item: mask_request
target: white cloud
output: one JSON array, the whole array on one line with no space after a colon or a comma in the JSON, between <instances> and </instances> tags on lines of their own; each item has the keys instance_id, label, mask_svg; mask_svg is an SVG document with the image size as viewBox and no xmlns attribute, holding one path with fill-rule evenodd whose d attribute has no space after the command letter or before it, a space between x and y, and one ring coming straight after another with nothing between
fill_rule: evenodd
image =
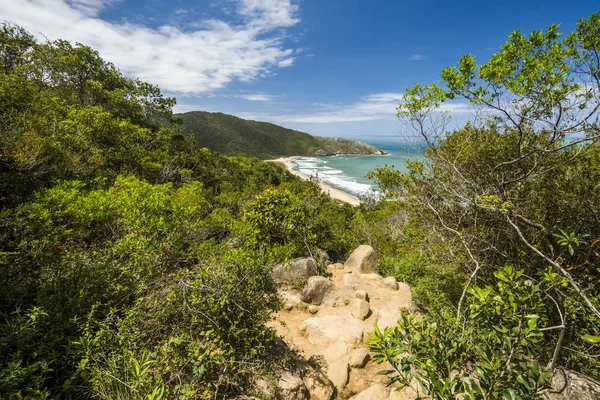
<instances>
[{"instance_id":1,"label":"white cloud","mask_svg":"<svg viewBox=\"0 0 600 400\"><path fill-rule=\"evenodd\" d=\"M283 68L288 67L290 67L292 64L293 66L294 58L287 58L283 60L279 62L278 61L278 66Z\"/></svg>"},{"instance_id":2,"label":"white cloud","mask_svg":"<svg viewBox=\"0 0 600 400\"><path fill-rule=\"evenodd\" d=\"M86 15L92 17L97 16L100 10L116 2L115 0L68 0L68 2L72 7Z\"/></svg>"},{"instance_id":3,"label":"white cloud","mask_svg":"<svg viewBox=\"0 0 600 400\"><path fill-rule=\"evenodd\" d=\"M296 16L298 9L290 0L237 0L237 13L245 22L237 25L221 20L201 21L201 28L193 31L183 31L174 26L166 25L154 28L132 23L111 23L97 17L102 8L114 3L119 0L13 0L0 2L0 19L21 25L40 38L63 39L88 45L98 50L103 58L112 62L127 75L152 83L167 91L189 95L210 93L225 86L233 81L250 81L267 75L275 68L292 66L294 50L284 48L279 30L296 24L300 21Z\"/></svg>"},{"instance_id":4,"label":"white cloud","mask_svg":"<svg viewBox=\"0 0 600 400\"><path fill-rule=\"evenodd\" d=\"M413 54L408 57L408 60L413 61L418 61L423 60L427 57L423 54Z\"/></svg>"},{"instance_id":5,"label":"white cloud","mask_svg":"<svg viewBox=\"0 0 600 400\"><path fill-rule=\"evenodd\" d=\"M268 121L276 123L332 123L365 121L384 120L391 120L395 119L397 105L403 101L403 93L385 92L365 96L358 102L348 105L331 104L321 103L312 103L315 108L314 112L299 114L286 114L278 115L266 113L238 113L237 115L242 118ZM467 113L472 111L468 104L462 103L447 103L440 107L441 110L448 111L459 114Z\"/></svg>"},{"instance_id":6,"label":"white cloud","mask_svg":"<svg viewBox=\"0 0 600 400\"><path fill-rule=\"evenodd\" d=\"M249 25L257 29L269 31L273 26L282 27L290 27L301 21L295 17L298 10L298 6L292 5L290 0L239 0L239 14L245 17L249 20Z\"/></svg>"},{"instance_id":7,"label":"white cloud","mask_svg":"<svg viewBox=\"0 0 600 400\"><path fill-rule=\"evenodd\" d=\"M271 101L273 100L275 96L271 95L261 94L244 94L246 95L241 95L235 96L246 100L253 101L266 102Z\"/></svg>"}]
</instances>

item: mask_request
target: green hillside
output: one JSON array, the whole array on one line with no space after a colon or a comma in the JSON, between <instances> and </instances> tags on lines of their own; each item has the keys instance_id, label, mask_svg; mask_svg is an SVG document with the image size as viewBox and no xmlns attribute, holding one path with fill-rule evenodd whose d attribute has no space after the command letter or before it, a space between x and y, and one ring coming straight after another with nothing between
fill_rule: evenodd
<instances>
[{"instance_id":1,"label":"green hillside","mask_svg":"<svg viewBox=\"0 0 600 400\"><path fill-rule=\"evenodd\" d=\"M285 128L271 123L247 120L223 113L213 113L201 111L194 111L175 115L183 121L184 131L191 135L195 136L198 146L222 153L244 153L264 159L273 158L281 156L304 155L324 155L340 153L373 154L384 154L384 152L370 145L345 139L315 137L307 133Z\"/></svg>"}]
</instances>

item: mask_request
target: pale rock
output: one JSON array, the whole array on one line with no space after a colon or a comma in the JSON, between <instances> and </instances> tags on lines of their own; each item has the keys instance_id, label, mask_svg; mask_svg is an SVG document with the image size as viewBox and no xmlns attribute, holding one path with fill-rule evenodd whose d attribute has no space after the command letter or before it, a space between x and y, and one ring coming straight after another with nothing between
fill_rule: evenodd
<instances>
[{"instance_id":1,"label":"pale rock","mask_svg":"<svg viewBox=\"0 0 600 400\"><path fill-rule=\"evenodd\" d=\"M300 295L300 294L294 291L280 290L278 292L280 299L283 303L289 303L295 306L302 302Z\"/></svg>"},{"instance_id":2,"label":"pale rock","mask_svg":"<svg viewBox=\"0 0 600 400\"><path fill-rule=\"evenodd\" d=\"M290 372L285 372L280 378L277 384L277 391L279 395L282 399L299 400L309 400L310 398L309 392L306 387L302 379L289 373Z\"/></svg>"},{"instance_id":3,"label":"pale rock","mask_svg":"<svg viewBox=\"0 0 600 400\"><path fill-rule=\"evenodd\" d=\"M300 329L302 335L308 339L309 343L315 345L319 345L331 343L340 342L351 344L358 344L362 342L363 336L363 332L359 322L352 318L337 316L327 316L325 317L312 317L302 322Z\"/></svg>"},{"instance_id":4,"label":"pale rock","mask_svg":"<svg viewBox=\"0 0 600 400\"><path fill-rule=\"evenodd\" d=\"M297 308L301 310L307 310L309 306L309 304L302 301L301 302L297 304Z\"/></svg>"},{"instance_id":5,"label":"pale rock","mask_svg":"<svg viewBox=\"0 0 600 400\"><path fill-rule=\"evenodd\" d=\"M328 265L328 267L327 268L331 270L339 270L344 269L344 265L341 263L335 263Z\"/></svg>"},{"instance_id":6,"label":"pale rock","mask_svg":"<svg viewBox=\"0 0 600 400\"><path fill-rule=\"evenodd\" d=\"M413 389L409 386L401 390L397 391L392 388L389 395L388 400L413 400L418 398L419 394Z\"/></svg>"},{"instance_id":7,"label":"pale rock","mask_svg":"<svg viewBox=\"0 0 600 400\"><path fill-rule=\"evenodd\" d=\"M275 398L277 390L277 386L275 381L262 376L260 376L255 379L253 383L253 387L257 394L264 398Z\"/></svg>"},{"instance_id":8,"label":"pale rock","mask_svg":"<svg viewBox=\"0 0 600 400\"><path fill-rule=\"evenodd\" d=\"M334 307L343 307L349 304L352 297L351 293L346 293L343 292L339 293L334 293L331 295L326 297L323 302L323 305Z\"/></svg>"},{"instance_id":9,"label":"pale rock","mask_svg":"<svg viewBox=\"0 0 600 400\"><path fill-rule=\"evenodd\" d=\"M368 361L369 357L369 353L367 349L363 348L359 348L354 350L350 353L349 360L349 365L353 368L363 368Z\"/></svg>"},{"instance_id":10,"label":"pale rock","mask_svg":"<svg viewBox=\"0 0 600 400\"><path fill-rule=\"evenodd\" d=\"M293 304L289 302L286 302L283 307L285 311L291 311L293 308Z\"/></svg>"},{"instance_id":11,"label":"pale rock","mask_svg":"<svg viewBox=\"0 0 600 400\"><path fill-rule=\"evenodd\" d=\"M553 390L547 390L542 393L542 398L553 400L567 400L571 399L584 400L596 400L600 399L600 383L580 373L562 368L554 368L551 385Z\"/></svg>"},{"instance_id":12,"label":"pale rock","mask_svg":"<svg viewBox=\"0 0 600 400\"><path fill-rule=\"evenodd\" d=\"M279 264L274 267L271 273L272 278L276 283L281 284L297 285L309 278L318 274L317 266L315 260L312 258L308 257L306 258L298 258L285 265Z\"/></svg>"},{"instance_id":13,"label":"pale rock","mask_svg":"<svg viewBox=\"0 0 600 400\"><path fill-rule=\"evenodd\" d=\"M376 384L350 398L350 400L384 400L388 398L389 394L389 390L380 384Z\"/></svg>"},{"instance_id":14,"label":"pale rock","mask_svg":"<svg viewBox=\"0 0 600 400\"><path fill-rule=\"evenodd\" d=\"M376 273L366 273L360 275L360 278L366 280L383 280L383 277L380 275Z\"/></svg>"},{"instance_id":15,"label":"pale rock","mask_svg":"<svg viewBox=\"0 0 600 400\"><path fill-rule=\"evenodd\" d=\"M338 360L328 366L327 372L327 376L331 381L334 385L338 391L338 393L342 391L345 387L348 382L349 376L349 366L348 362L342 360Z\"/></svg>"},{"instance_id":16,"label":"pale rock","mask_svg":"<svg viewBox=\"0 0 600 400\"><path fill-rule=\"evenodd\" d=\"M308 390L310 400L332 400L335 395L335 387L333 383L323 374L319 371L311 370L303 379L304 384Z\"/></svg>"},{"instance_id":17,"label":"pale rock","mask_svg":"<svg viewBox=\"0 0 600 400\"><path fill-rule=\"evenodd\" d=\"M354 251L347 260L344 265L344 269L352 271L358 274L364 273L377 272L377 259L376 254L372 247L368 245L362 245L355 249Z\"/></svg>"},{"instance_id":18,"label":"pale rock","mask_svg":"<svg viewBox=\"0 0 600 400\"><path fill-rule=\"evenodd\" d=\"M308 280L301 293L301 297L304 302L316 305L320 305L323 301L324 297L331 291L333 287L333 283L326 278L321 276L311 276Z\"/></svg>"},{"instance_id":19,"label":"pale rock","mask_svg":"<svg viewBox=\"0 0 600 400\"><path fill-rule=\"evenodd\" d=\"M350 344L339 341L332 344L324 350L316 354L323 357L323 358L327 364L331 364L345 356L347 353L355 347L351 344Z\"/></svg>"},{"instance_id":20,"label":"pale rock","mask_svg":"<svg viewBox=\"0 0 600 400\"><path fill-rule=\"evenodd\" d=\"M373 375L368 373L367 369L351 369L350 374L349 381L344 391L344 398L348 398L355 394L357 394L367 389L374 384L373 379Z\"/></svg>"},{"instance_id":21,"label":"pale rock","mask_svg":"<svg viewBox=\"0 0 600 400\"><path fill-rule=\"evenodd\" d=\"M356 291L355 292L355 298L357 298L368 302L369 301L369 297L367 292L363 290L358 290Z\"/></svg>"},{"instance_id":22,"label":"pale rock","mask_svg":"<svg viewBox=\"0 0 600 400\"><path fill-rule=\"evenodd\" d=\"M355 287L361 284L361 282L359 278L355 275L351 273L345 273L343 277L343 282L345 286L354 287Z\"/></svg>"},{"instance_id":23,"label":"pale rock","mask_svg":"<svg viewBox=\"0 0 600 400\"><path fill-rule=\"evenodd\" d=\"M390 276L388 277L387 277L382 281L383 287L384 287L391 290L397 290L399 289L399 285L395 278L396 277Z\"/></svg>"},{"instance_id":24,"label":"pale rock","mask_svg":"<svg viewBox=\"0 0 600 400\"><path fill-rule=\"evenodd\" d=\"M355 297L351 304L351 314L356 318L361 320L365 320L368 316L370 312L370 307L369 303L365 301Z\"/></svg>"},{"instance_id":25,"label":"pale rock","mask_svg":"<svg viewBox=\"0 0 600 400\"><path fill-rule=\"evenodd\" d=\"M319 310L319 307L315 305L309 305L308 307L308 311L312 314L316 314Z\"/></svg>"}]
</instances>

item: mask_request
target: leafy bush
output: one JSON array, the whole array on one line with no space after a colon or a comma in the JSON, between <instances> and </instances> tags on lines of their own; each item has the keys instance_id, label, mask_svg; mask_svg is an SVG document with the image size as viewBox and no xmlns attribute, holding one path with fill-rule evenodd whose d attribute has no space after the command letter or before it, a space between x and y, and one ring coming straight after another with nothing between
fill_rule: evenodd
<instances>
[{"instance_id":1,"label":"leafy bush","mask_svg":"<svg viewBox=\"0 0 600 400\"><path fill-rule=\"evenodd\" d=\"M401 387L416 385L415 390L435 399L467 398L472 399L529 399L540 398L541 391L547 387L551 373L544 370L532 356L539 353L539 348L543 343L540 328L545 322L542 313L545 307L542 292L544 286L522 278L523 271L515 271L511 265L495 273L497 281L495 286L472 286L469 291L469 314L465 316L465 321L457 321L452 317L443 318L426 316L422 319L415 315L404 312L397 326L382 331L377 328L371 336L370 349L377 354L373 360L378 363L389 362L393 369L384 371L390 378L390 383L399 383Z\"/></svg>"}]
</instances>

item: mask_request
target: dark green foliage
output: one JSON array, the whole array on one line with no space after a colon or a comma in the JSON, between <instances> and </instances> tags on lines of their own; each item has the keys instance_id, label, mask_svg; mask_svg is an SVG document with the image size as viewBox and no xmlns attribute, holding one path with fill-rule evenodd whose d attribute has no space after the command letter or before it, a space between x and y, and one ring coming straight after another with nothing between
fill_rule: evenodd
<instances>
[{"instance_id":1,"label":"dark green foliage","mask_svg":"<svg viewBox=\"0 0 600 400\"><path fill-rule=\"evenodd\" d=\"M60 41L38 44L25 30L5 24L0 32L0 303L0 398L104 398L119 399L224 398L245 391L252 375L273 367L278 360L270 360L274 335L264 324L279 305L269 271L272 264L316 251L321 246L340 257L346 255L354 244L348 230L356 210L321 193L315 182L302 182L276 163L264 163L253 157L227 157L197 147L192 138L183 135L170 110L175 100L163 98L157 87L127 78L88 47Z\"/></svg>"},{"instance_id":2,"label":"dark green foliage","mask_svg":"<svg viewBox=\"0 0 600 400\"><path fill-rule=\"evenodd\" d=\"M372 154L379 152L375 147L345 139L316 137L303 132L289 129L269 123L242 119L229 114L194 111L176 115L181 121L185 132L195 137L199 147L205 147L213 151L229 154L243 153L263 159L270 159L282 156L298 156L321 155L340 153Z\"/></svg>"}]
</instances>

